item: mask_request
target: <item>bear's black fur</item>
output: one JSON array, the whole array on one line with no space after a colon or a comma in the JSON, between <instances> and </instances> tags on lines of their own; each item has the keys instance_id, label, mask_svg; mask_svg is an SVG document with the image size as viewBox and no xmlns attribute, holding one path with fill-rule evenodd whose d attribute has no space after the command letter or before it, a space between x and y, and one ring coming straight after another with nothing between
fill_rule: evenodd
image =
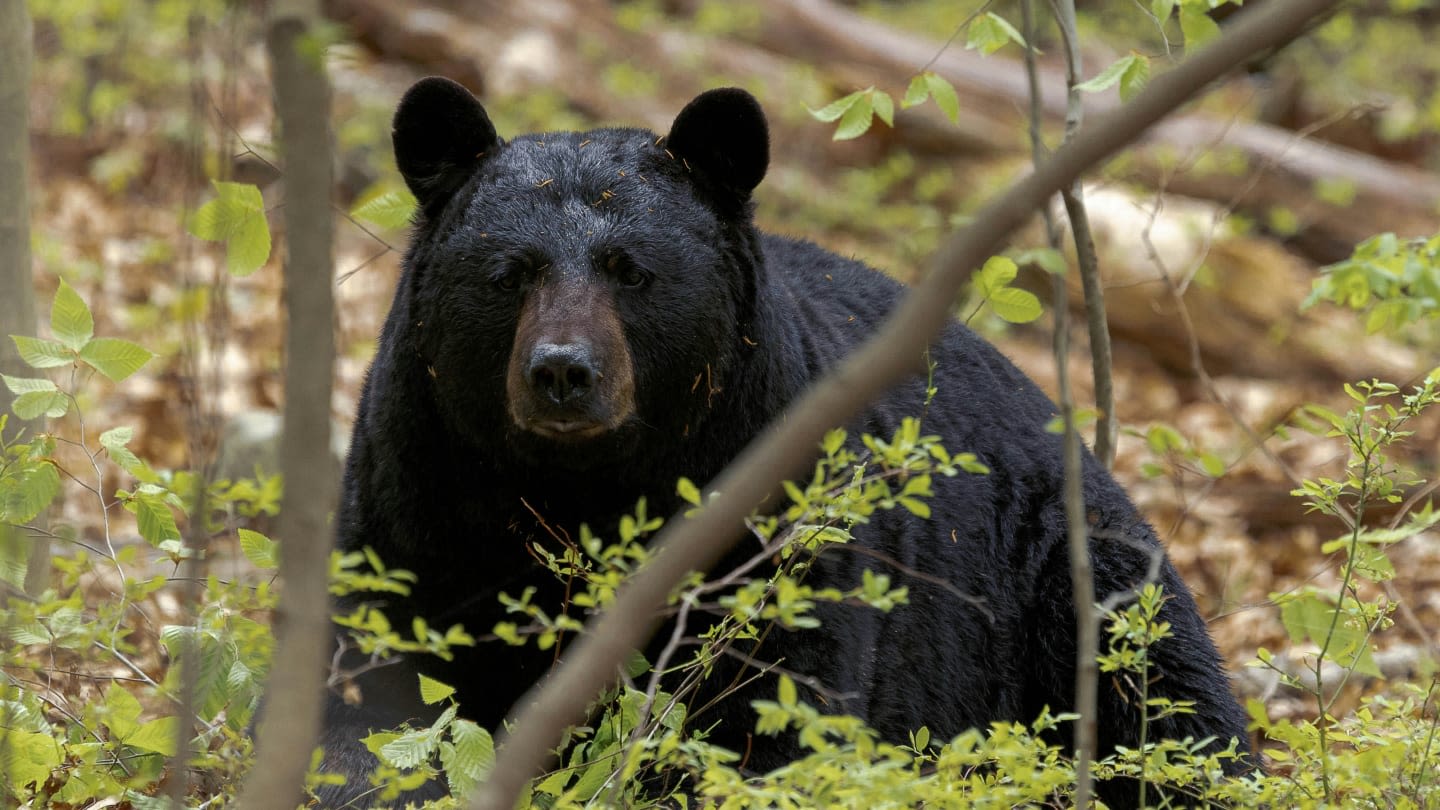
<instances>
[{"instance_id":1,"label":"bear's black fur","mask_svg":"<svg viewBox=\"0 0 1440 810\"><path fill-rule=\"evenodd\" d=\"M752 224L750 196L768 165L767 129L759 105L742 90L703 93L680 113L667 137L631 128L499 138L479 102L454 82L428 78L408 91L395 116L394 141L399 168L422 205L403 272L362 397L345 475L338 531L342 549L373 548L385 563L420 575L413 597L384 608L397 628L417 614L441 629L457 621L481 635L505 618L495 596L536 586L536 604L558 605L561 585L533 560L526 543L547 536L538 519L575 537L582 521L605 538L643 495L656 515L673 512L678 477L707 482L810 383L863 341L894 306L903 288L881 274L808 243L759 233ZM909 604L888 613L855 607L823 606L819 630L775 633L753 655L822 681L833 696L827 710L853 712L895 741L924 724L938 740L995 720L1031 721L1047 706L1058 713L1072 705L1075 648L1058 437L1044 430L1055 409L1034 384L989 344L953 323L933 346L935 396L923 422L952 452L973 451L992 472L936 480L928 521L895 510L857 529L858 542L879 554L826 551L811 580L848 588L870 567L909 587ZM554 663L556 653L493 643L459 650L453 662L418 656L358 678L359 706L330 697L325 740L331 767L351 775L353 795L372 759L354 742L370 730L434 716L417 701L417 669L455 686L465 714L491 729ZM1154 722L1150 737L1245 738L1244 719L1191 595L1166 559L1159 568L1173 637L1152 649L1153 695L1195 701L1195 712ZM1087 454L1083 475L1098 600L1142 583L1159 541L1114 480ZM749 699L774 695L774 682L761 681L699 720L722 742L749 753L747 769L765 771L798 755L793 739L755 736ZM924 381L917 377L869 407L849 428L887 438L924 402ZM1101 688L1099 734L1102 751L1138 742L1138 712L1107 682ZM944 580L971 600L905 570ZM1132 793L1111 789L1111 801L1134 804Z\"/></svg>"}]
</instances>

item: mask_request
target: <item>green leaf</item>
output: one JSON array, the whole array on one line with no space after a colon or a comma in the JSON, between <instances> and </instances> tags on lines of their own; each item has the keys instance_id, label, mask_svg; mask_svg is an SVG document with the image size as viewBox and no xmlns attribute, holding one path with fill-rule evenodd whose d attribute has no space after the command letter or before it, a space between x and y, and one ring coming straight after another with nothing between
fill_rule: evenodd
<instances>
[{"instance_id":1,"label":"green leaf","mask_svg":"<svg viewBox=\"0 0 1440 810\"><path fill-rule=\"evenodd\" d=\"M632 650L626 661L622 666L622 670L627 678L633 679L637 679L642 675L650 671L651 667L649 662L642 653L636 650Z\"/></svg>"},{"instance_id":2,"label":"green leaf","mask_svg":"<svg viewBox=\"0 0 1440 810\"><path fill-rule=\"evenodd\" d=\"M833 136L833 140L839 141L857 138L865 133L872 125L874 115L873 98L867 90L861 93L859 98L846 109Z\"/></svg>"},{"instance_id":3,"label":"green leaf","mask_svg":"<svg viewBox=\"0 0 1440 810\"><path fill-rule=\"evenodd\" d=\"M1146 438L1148 446L1153 453L1160 455L1173 451L1181 452L1186 449L1187 443L1183 436L1174 428L1166 424L1155 424L1147 431Z\"/></svg>"},{"instance_id":4,"label":"green leaf","mask_svg":"<svg viewBox=\"0 0 1440 810\"><path fill-rule=\"evenodd\" d=\"M8 631L8 635L15 643L23 646L36 645L49 645L54 639L43 625L33 624L27 626L13 627Z\"/></svg>"},{"instance_id":5,"label":"green leaf","mask_svg":"<svg viewBox=\"0 0 1440 810\"><path fill-rule=\"evenodd\" d=\"M10 585L19 591L23 591L31 550L35 544L22 529L0 520L0 581Z\"/></svg>"},{"instance_id":6,"label":"green leaf","mask_svg":"<svg viewBox=\"0 0 1440 810\"><path fill-rule=\"evenodd\" d=\"M889 94L880 90L875 90L871 95L875 116L879 118L889 126L893 128L894 104L893 100Z\"/></svg>"},{"instance_id":7,"label":"green leaf","mask_svg":"<svg viewBox=\"0 0 1440 810\"><path fill-rule=\"evenodd\" d=\"M900 504L913 514L923 519L928 519L931 515L931 511L929 505L922 501L909 497L900 497L896 499Z\"/></svg>"},{"instance_id":8,"label":"green leaf","mask_svg":"<svg viewBox=\"0 0 1440 810\"><path fill-rule=\"evenodd\" d=\"M1219 37L1221 32L1217 23L1205 13L1204 9L1198 6L1182 6L1179 14L1181 28L1184 38L1187 51L1198 48Z\"/></svg>"},{"instance_id":9,"label":"green leaf","mask_svg":"<svg viewBox=\"0 0 1440 810\"><path fill-rule=\"evenodd\" d=\"M432 705L444 700L454 694L455 688L420 673L419 678L420 693L424 704Z\"/></svg>"},{"instance_id":10,"label":"green leaf","mask_svg":"<svg viewBox=\"0 0 1440 810\"><path fill-rule=\"evenodd\" d=\"M860 98L867 91L856 91L832 102L819 110L807 107L810 115L819 121L829 123L841 118Z\"/></svg>"},{"instance_id":11,"label":"green leaf","mask_svg":"<svg viewBox=\"0 0 1440 810\"><path fill-rule=\"evenodd\" d=\"M6 775L5 794L14 786L22 787L33 783L38 786L44 785L50 777L52 770L59 767L64 760L64 752L58 741L48 733L11 730L6 735L6 745L0 748L0 762Z\"/></svg>"},{"instance_id":12,"label":"green leaf","mask_svg":"<svg viewBox=\"0 0 1440 810\"><path fill-rule=\"evenodd\" d=\"M927 726L922 726L913 734L913 748L918 751L922 751L928 748L931 734Z\"/></svg>"},{"instance_id":13,"label":"green leaf","mask_svg":"<svg viewBox=\"0 0 1440 810\"><path fill-rule=\"evenodd\" d=\"M42 416L53 418L59 418L68 412L69 400L64 393L56 391L46 392L37 391L22 394L14 399L12 403L12 409L19 418L26 420L36 419Z\"/></svg>"},{"instance_id":14,"label":"green leaf","mask_svg":"<svg viewBox=\"0 0 1440 810\"><path fill-rule=\"evenodd\" d=\"M112 738L123 742L139 728L139 717L143 709L137 698L118 684L112 682L106 689L104 703L104 719Z\"/></svg>"},{"instance_id":15,"label":"green leaf","mask_svg":"<svg viewBox=\"0 0 1440 810\"><path fill-rule=\"evenodd\" d=\"M1339 207L1348 207L1354 203L1358 189L1353 179L1322 177L1315 180L1312 184L1312 191L1316 197L1326 202Z\"/></svg>"},{"instance_id":16,"label":"green leaf","mask_svg":"<svg viewBox=\"0 0 1440 810\"><path fill-rule=\"evenodd\" d=\"M441 762L451 782L452 792L463 795L485 780L493 767L495 759L494 741L489 731L473 722L461 719L452 724L450 734L453 745L442 749Z\"/></svg>"},{"instance_id":17,"label":"green leaf","mask_svg":"<svg viewBox=\"0 0 1440 810\"><path fill-rule=\"evenodd\" d=\"M439 744L439 736L434 729L424 729L416 731L407 731L382 746L380 752L381 757L395 767L405 769L413 769L429 761Z\"/></svg>"},{"instance_id":18,"label":"green leaf","mask_svg":"<svg viewBox=\"0 0 1440 810\"><path fill-rule=\"evenodd\" d=\"M901 101L902 108L907 109L922 104L930 95L929 85L926 79L927 75L933 75L926 72L913 76Z\"/></svg>"},{"instance_id":19,"label":"green leaf","mask_svg":"<svg viewBox=\"0 0 1440 810\"><path fill-rule=\"evenodd\" d=\"M1022 47L1027 47L1026 41L1020 32L1007 20L991 12L986 15L993 19L994 23L1013 41Z\"/></svg>"},{"instance_id":20,"label":"green leaf","mask_svg":"<svg viewBox=\"0 0 1440 810\"><path fill-rule=\"evenodd\" d=\"M1068 265L1064 256L1060 251L1050 248L1037 248L1020 252L1013 257L1017 265L1024 265L1033 264L1052 275L1063 276L1068 272Z\"/></svg>"},{"instance_id":21,"label":"green leaf","mask_svg":"<svg viewBox=\"0 0 1440 810\"><path fill-rule=\"evenodd\" d=\"M133 499L138 528L142 537L153 546L158 547L163 541L180 539L180 534L173 514L169 507L157 496L142 494Z\"/></svg>"},{"instance_id":22,"label":"green leaf","mask_svg":"<svg viewBox=\"0 0 1440 810\"><path fill-rule=\"evenodd\" d=\"M147 751L172 757L176 752L176 737L179 727L179 717L167 716L148 721L142 724L130 735L123 739L124 744Z\"/></svg>"},{"instance_id":23,"label":"green leaf","mask_svg":"<svg viewBox=\"0 0 1440 810\"><path fill-rule=\"evenodd\" d=\"M21 395L29 393L48 393L57 391L56 385L48 379L40 378L23 378L0 374L6 386L12 394Z\"/></svg>"},{"instance_id":24,"label":"green leaf","mask_svg":"<svg viewBox=\"0 0 1440 810\"><path fill-rule=\"evenodd\" d=\"M1149 59L1142 55L1137 55L1124 72L1120 79L1119 93L1122 102L1128 101L1140 92L1147 85L1151 75L1151 71Z\"/></svg>"},{"instance_id":25,"label":"green leaf","mask_svg":"<svg viewBox=\"0 0 1440 810\"><path fill-rule=\"evenodd\" d=\"M1360 546L1355 551L1354 558L1356 575L1375 582L1384 582L1392 579L1397 575L1394 566L1382 548L1370 546Z\"/></svg>"},{"instance_id":26,"label":"green leaf","mask_svg":"<svg viewBox=\"0 0 1440 810\"><path fill-rule=\"evenodd\" d=\"M233 237L242 227L247 216L255 212L263 212L263 200L257 185L218 181L212 181L217 193L216 198L205 203L196 212L190 224L190 232L200 238L212 241L224 241Z\"/></svg>"},{"instance_id":27,"label":"green leaf","mask_svg":"<svg viewBox=\"0 0 1440 810\"><path fill-rule=\"evenodd\" d=\"M809 500L804 491L799 488L793 481L785 480L780 483L788 496L797 506L804 507L808 506Z\"/></svg>"},{"instance_id":28,"label":"green leaf","mask_svg":"<svg viewBox=\"0 0 1440 810\"><path fill-rule=\"evenodd\" d=\"M677 482L677 494L687 503L698 506L702 504L702 496L700 491L696 485L687 478L682 477Z\"/></svg>"},{"instance_id":29,"label":"green leaf","mask_svg":"<svg viewBox=\"0 0 1440 810\"><path fill-rule=\"evenodd\" d=\"M382 189L362 197L350 211L351 216L385 229L398 229L410 224L418 205L417 200L406 188L387 190Z\"/></svg>"},{"instance_id":30,"label":"green leaf","mask_svg":"<svg viewBox=\"0 0 1440 810\"><path fill-rule=\"evenodd\" d=\"M145 365L154 355L145 348L126 340L115 338L95 338L87 343L80 351L80 358L114 382L118 382L126 378Z\"/></svg>"},{"instance_id":31,"label":"green leaf","mask_svg":"<svg viewBox=\"0 0 1440 810\"><path fill-rule=\"evenodd\" d=\"M1218 457L1211 453L1200 453L1199 460L1202 469L1206 475L1212 478L1218 478L1225 474L1226 467L1224 461Z\"/></svg>"},{"instance_id":32,"label":"green leaf","mask_svg":"<svg viewBox=\"0 0 1440 810\"><path fill-rule=\"evenodd\" d=\"M100 446L105 449L112 460L126 472L145 483L154 483L157 477L147 464L132 452L127 446L133 438L133 428L122 426L103 432L99 438Z\"/></svg>"},{"instance_id":33,"label":"green leaf","mask_svg":"<svg viewBox=\"0 0 1440 810\"><path fill-rule=\"evenodd\" d=\"M1015 262L1007 257L999 256L991 256L982 268L975 282L982 292L987 298L995 291L1010 284L1018 276L1018 268Z\"/></svg>"},{"instance_id":34,"label":"green leaf","mask_svg":"<svg viewBox=\"0 0 1440 810\"><path fill-rule=\"evenodd\" d=\"M279 564L278 553L278 543L259 532L242 528L238 532L241 549L247 559L258 568L265 569L277 569ZM425 676L421 675L422 683Z\"/></svg>"},{"instance_id":35,"label":"green leaf","mask_svg":"<svg viewBox=\"0 0 1440 810\"><path fill-rule=\"evenodd\" d=\"M51 331L62 344L74 351L79 351L93 336L94 322L89 308L76 292L62 278L52 303L51 318Z\"/></svg>"},{"instance_id":36,"label":"green leaf","mask_svg":"<svg viewBox=\"0 0 1440 810\"><path fill-rule=\"evenodd\" d=\"M271 237L265 215L263 199L258 188L254 185L216 181L217 198L202 205L196 212L190 224L190 232L199 238L225 242L227 249L227 267L234 276L246 276L262 266L268 258L271 247Z\"/></svg>"},{"instance_id":37,"label":"green leaf","mask_svg":"<svg viewBox=\"0 0 1440 810\"><path fill-rule=\"evenodd\" d=\"M1383 674L1373 656L1373 646L1368 644L1361 644L1356 650L1337 657L1342 666L1353 667L1354 671L1373 678L1382 678Z\"/></svg>"},{"instance_id":38,"label":"green leaf","mask_svg":"<svg viewBox=\"0 0 1440 810\"><path fill-rule=\"evenodd\" d=\"M919 495L928 497L933 496L933 492L931 488L931 478L929 474L919 474L910 478L905 484L900 493L901 496Z\"/></svg>"},{"instance_id":39,"label":"green leaf","mask_svg":"<svg viewBox=\"0 0 1440 810\"><path fill-rule=\"evenodd\" d=\"M995 314L1009 323L1026 323L1036 320L1043 312L1043 308L1038 298L1028 291L1010 287L1006 287L996 290L986 299Z\"/></svg>"},{"instance_id":40,"label":"green leaf","mask_svg":"<svg viewBox=\"0 0 1440 810\"><path fill-rule=\"evenodd\" d=\"M1134 54L1131 54L1115 61L1091 79L1076 85L1077 89L1087 92L1095 92L1102 91L1118 83L1122 76L1139 57Z\"/></svg>"},{"instance_id":41,"label":"green leaf","mask_svg":"<svg viewBox=\"0 0 1440 810\"><path fill-rule=\"evenodd\" d=\"M959 98L954 86L947 80L933 73L928 72L923 74L927 87L937 106L952 122L958 124L959 106Z\"/></svg>"},{"instance_id":42,"label":"green leaf","mask_svg":"<svg viewBox=\"0 0 1440 810\"><path fill-rule=\"evenodd\" d=\"M12 484L4 489L5 498L0 504L0 518L9 523L18 525L30 522L58 496L61 486L57 468L49 462L41 462L33 466L26 468L17 476L11 479Z\"/></svg>"},{"instance_id":43,"label":"green leaf","mask_svg":"<svg viewBox=\"0 0 1440 810\"><path fill-rule=\"evenodd\" d=\"M360 740L367 750L373 754L379 756L384 746L395 740L400 738L401 734L398 732L386 732L375 732L364 737Z\"/></svg>"},{"instance_id":44,"label":"green leaf","mask_svg":"<svg viewBox=\"0 0 1440 810\"><path fill-rule=\"evenodd\" d=\"M245 221L245 226L225 245L225 260L230 270L230 275L243 278L264 266L271 250L271 239L269 239L269 223L265 223L265 213L257 213Z\"/></svg>"},{"instance_id":45,"label":"green leaf","mask_svg":"<svg viewBox=\"0 0 1440 810\"><path fill-rule=\"evenodd\" d=\"M225 684L231 691L235 692L255 684L255 673L240 660L235 660L225 678Z\"/></svg>"},{"instance_id":46,"label":"green leaf","mask_svg":"<svg viewBox=\"0 0 1440 810\"><path fill-rule=\"evenodd\" d=\"M971 24L967 33L966 49L977 49L986 55L992 54L1008 43L1013 41L1022 46L1026 45L1025 40L1018 30L1006 20L991 12L987 12L984 16L978 18Z\"/></svg>"},{"instance_id":47,"label":"green leaf","mask_svg":"<svg viewBox=\"0 0 1440 810\"><path fill-rule=\"evenodd\" d=\"M1283 603L1281 607L1282 624L1286 629L1293 643L1299 644L1313 642L1318 645L1323 643L1332 623L1338 628L1343 626L1343 621L1336 622L1334 618L1337 608L1313 594L1302 594Z\"/></svg>"},{"instance_id":48,"label":"green leaf","mask_svg":"<svg viewBox=\"0 0 1440 810\"><path fill-rule=\"evenodd\" d=\"M781 674L778 686L778 701L781 706L788 708L794 707L798 700L797 689L792 679L789 676Z\"/></svg>"},{"instance_id":49,"label":"green leaf","mask_svg":"<svg viewBox=\"0 0 1440 810\"><path fill-rule=\"evenodd\" d=\"M74 353L58 342L25 336L11 335L22 360L34 368L52 368L67 365L73 362L75 358Z\"/></svg>"}]
</instances>

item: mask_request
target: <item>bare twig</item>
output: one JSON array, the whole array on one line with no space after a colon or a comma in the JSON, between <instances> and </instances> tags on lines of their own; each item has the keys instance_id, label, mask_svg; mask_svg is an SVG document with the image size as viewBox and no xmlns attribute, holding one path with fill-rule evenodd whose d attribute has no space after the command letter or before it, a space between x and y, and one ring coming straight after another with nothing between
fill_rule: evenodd
<instances>
[{"instance_id":1,"label":"bare twig","mask_svg":"<svg viewBox=\"0 0 1440 810\"><path fill-rule=\"evenodd\" d=\"M1112 467L1118 430L1118 420L1114 403L1111 344L1096 251L1083 196L1082 184L1078 181L1060 192L1070 224L1084 297L1091 352L1095 403L1099 411L1094 454L1107 469ZM1083 103L1079 85L1082 79L1081 54L1073 0L1051 0L1066 55L1067 104L1065 122L1065 141L1071 140L1083 121Z\"/></svg>"},{"instance_id":2,"label":"bare twig","mask_svg":"<svg viewBox=\"0 0 1440 810\"><path fill-rule=\"evenodd\" d=\"M183 540L187 554L181 562L178 601L183 614L181 624L192 630L181 637L177 664L179 670L178 721L175 725L174 753L170 759L166 793L173 807L184 806L189 788L189 764L196 724L195 699L200 670L197 628L202 581L207 567L205 550L208 545L205 514L209 472L203 452L208 423L204 413L205 391L201 361L201 337L195 321L185 319L182 352L182 398L185 408L190 467L198 473ZM200 128L206 97L204 82L194 76L190 86L190 128L186 159L191 182L185 184L183 210L194 211L194 193L204 176L203 141ZM188 23L190 61L199 63L204 18L193 10ZM224 271L216 264L216 281L208 318L215 321L224 311ZM192 266L193 240L181 238L185 254L182 266ZM196 278L187 274L181 282L188 292L196 286ZM226 86L233 84L232 71L227 71Z\"/></svg>"},{"instance_id":3,"label":"bare twig","mask_svg":"<svg viewBox=\"0 0 1440 810\"><path fill-rule=\"evenodd\" d=\"M526 781L539 772L565 728L580 719L593 696L614 679L618 665L652 633L658 612L674 585L691 571L709 569L735 538L746 516L787 476L795 474L829 427L844 423L866 403L910 374L932 339L951 318L950 306L970 269L979 266L1011 231L1023 223L1053 195L1251 55L1281 45L1300 33L1311 18L1335 5L1338 0L1292 0L1262 4L1240 19L1226 36L1153 82L1132 101L1092 124L1049 160L980 212L972 224L947 244L933 260L933 271L913 290L867 343L817 384L747 448L710 487L722 494L692 519L672 523L659 537L656 558L625 585L612 608L589 623L589 631L574 642L568 659L538 690L523 697L513 732L507 735L492 775L471 805L478 810L510 810Z\"/></svg>"},{"instance_id":4,"label":"bare twig","mask_svg":"<svg viewBox=\"0 0 1440 810\"><path fill-rule=\"evenodd\" d=\"M1099 613L1095 608L1095 593L1084 504L1082 451L1073 416L1074 404L1068 381L1068 311L1067 288L1063 278L1055 278L1055 346L1061 414L1064 420L1064 496L1076 630L1075 713L1074 744L1077 774L1075 800L1077 807L1088 807L1093 787L1091 760L1097 755ZM1103 466L1112 466L1117 428L1111 373L1111 350L1097 259L1079 178L1060 193L1069 219L1083 289L1090 338L1095 402L1100 412L1094 451ZM1074 140L1084 118L1080 87L1082 69L1074 0L1052 0L1054 14L1066 55L1067 106L1065 120L1065 143Z\"/></svg>"},{"instance_id":5,"label":"bare twig","mask_svg":"<svg viewBox=\"0 0 1440 810\"><path fill-rule=\"evenodd\" d=\"M909 577L934 585L949 593L956 598L982 613L989 621L995 621L994 613L989 609L986 599L961 590L946 578L927 573L906 565L888 555L876 550L856 543L827 544L817 551L816 557L828 552L835 553L850 552L873 558Z\"/></svg>"},{"instance_id":6,"label":"bare twig","mask_svg":"<svg viewBox=\"0 0 1440 810\"><path fill-rule=\"evenodd\" d=\"M1069 381L1068 358L1069 323L1067 286L1064 276L1052 275L1053 351L1056 364L1059 407L1063 425L1064 500L1077 631L1076 653L1074 750L1076 773L1075 803L1079 807L1087 807L1093 790L1091 762L1096 754L1098 675L1096 656L1098 645L1098 618L1094 609L1094 585L1088 550L1083 493L1081 449L1074 421L1074 405ZM1032 8L1028 0L1022 4L1027 42L1025 61L1030 88L1032 159L1037 168L1045 164L1045 151L1041 133L1041 99L1034 47L1035 28ZM1065 25L1061 22L1062 36L1071 55L1071 115L1067 115L1065 141L1070 142L1080 122L1072 43L1065 37ZM1062 238L1048 204L1043 209L1048 245L1058 250ZM1076 236L1077 256L1083 260L1080 244L1088 243L1093 261L1093 246L1087 230ZM1057 20L1063 16L1056 8Z\"/></svg>"}]
</instances>

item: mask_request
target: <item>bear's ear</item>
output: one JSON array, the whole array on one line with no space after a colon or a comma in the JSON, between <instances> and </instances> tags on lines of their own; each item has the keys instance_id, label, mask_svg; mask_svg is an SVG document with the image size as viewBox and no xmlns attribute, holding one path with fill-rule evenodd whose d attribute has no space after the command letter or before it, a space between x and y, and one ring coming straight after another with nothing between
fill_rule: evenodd
<instances>
[{"instance_id":1,"label":"bear's ear","mask_svg":"<svg viewBox=\"0 0 1440 810\"><path fill-rule=\"evenodd\" d=\"M666 139L666 147L673 155L684 160L691 169L702 173L710 180L747 198L763 178L768 165L769 149L768 128L764 114L758 102L750 93L738 88L720 88L703 93L690 102L677 116Z\"/></svg>"},{"instance_id":2,"label":"bear's ear","mask_svg":"<svg viewBox=\"0 0 1440 810\"><path fill-rule=\"evenodd\" d=\"M398 168L426 215L433 215L469 178L484 156L501 145L495 129L479 101L459 83L440 77L429 77L419 81L406 92L395 113L392 128L392 140Z\"/></svg>"}]
</instances>

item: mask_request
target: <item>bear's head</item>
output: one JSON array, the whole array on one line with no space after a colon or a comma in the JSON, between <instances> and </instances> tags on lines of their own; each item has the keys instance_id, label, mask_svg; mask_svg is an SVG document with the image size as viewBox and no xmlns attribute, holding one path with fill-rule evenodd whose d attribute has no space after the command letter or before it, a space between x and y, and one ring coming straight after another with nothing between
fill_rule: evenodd
<instances>
[{"instance_id":1,"label":"bear's head","mask_svg":"<svg viewBox=\"0 0 1440 810\"><path fill-rule=\"evenodd\" d=\"M701 429L745 353L762 268L749 198L769 163L767 126L757 101L741 89L719 89L702 94L683 109L664 138L636 128L499 137L482 105L463 86L431 77L408 90L395 113L393 139L398 167L421 207L406 269L413 343L428 372L439 410L456 436L488 450L503 445L527 460L580 468L621 460L652 438L667 447Z\"/></svg>"}]
</instances>

